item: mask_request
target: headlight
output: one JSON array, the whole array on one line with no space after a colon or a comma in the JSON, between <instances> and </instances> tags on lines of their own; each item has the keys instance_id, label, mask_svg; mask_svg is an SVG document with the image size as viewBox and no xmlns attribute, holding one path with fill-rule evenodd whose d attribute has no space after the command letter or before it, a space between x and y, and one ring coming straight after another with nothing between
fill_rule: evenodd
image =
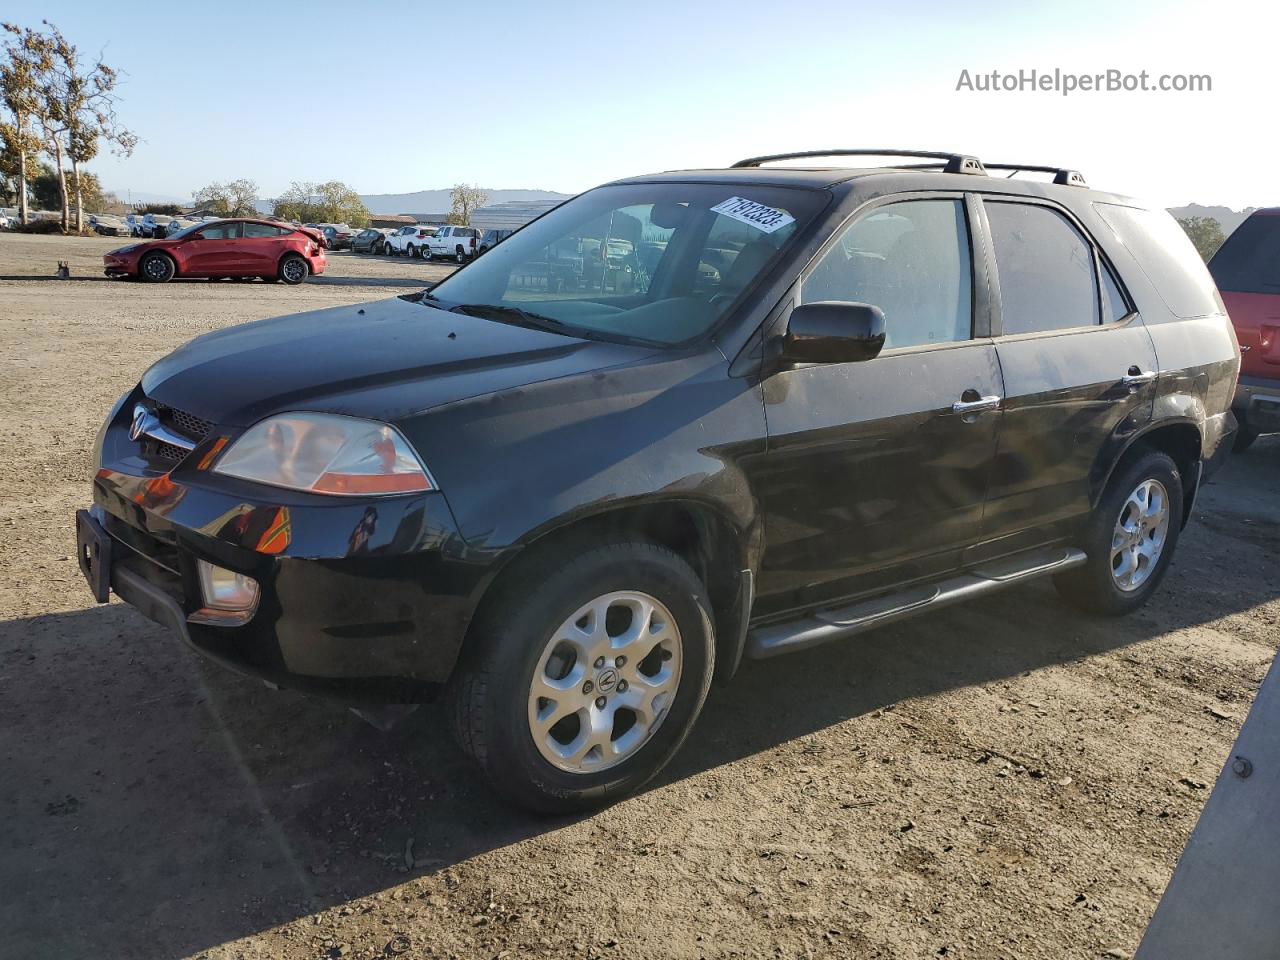
<instances>
[{"instance_id":1,"label":"headlight","mask_svg":"<svg viewBox=\"0 0 1280 960\"><path fill-rule=\"evenodd\" d=\"M214 472L265 484L321 494L362 496L423 492L436 488L428 473L401 434L388 424L342 416L299 412L275 416L258 423L236 440L213 468Z\"/></svg>"}]
</instances>

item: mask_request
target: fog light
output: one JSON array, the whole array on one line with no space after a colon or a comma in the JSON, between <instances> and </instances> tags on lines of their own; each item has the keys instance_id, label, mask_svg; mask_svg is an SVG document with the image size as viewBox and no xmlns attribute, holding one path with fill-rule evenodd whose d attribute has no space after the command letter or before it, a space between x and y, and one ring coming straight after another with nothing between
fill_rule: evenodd
<instances>
[{"instance_id":1,"label":"fog light","mask_svg":"<svg viewBox=\"0 0 1280 960\"><path fill-rule=\"evenodd\" d=\"M199 559L198 572L204 607L187 618L194 622L228 625L237 625L248 621L256 610L260 592L258 583L250 577Z\"/></svg>"}]
</instances>

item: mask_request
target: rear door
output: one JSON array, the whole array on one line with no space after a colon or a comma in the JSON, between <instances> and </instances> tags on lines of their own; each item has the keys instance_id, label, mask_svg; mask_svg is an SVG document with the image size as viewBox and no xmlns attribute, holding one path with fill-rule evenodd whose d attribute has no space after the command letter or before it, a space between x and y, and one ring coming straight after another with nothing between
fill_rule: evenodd
<instances>
[{"instance_id":1,"label":"rear door","mask_svg":"<svg viewBox=\"0 0 1280 960\"><path fill-rule=\"evenodd\" d=\"M250 275L272 276L276 274L280 258L285 250L285 238L292 232L269 224L245 222L242 229L241 250L241 268Z\"/></svg>"},{"instance_id":2,"label":"rear door","mask_svg":"<svg viewBox=\"0 0 1280 960\"><path fill-rule=\"evenodd\" d=\"M763 385L769 444L757 481L764 504L766 546L759 579L760 613L813 605L955 569L962 549L977 539L994 455L1002 385L995 349L988 335L986 286L975 283L968 203L961 194L929 194L887 200L864 210L827 245L801 279L800 302L839 300L871 303L884 310L887 338L882 354L869 362L798 365L771 375Z\"/></svg>"},{"instance_id":3,"label":"rear door","mask_svg":"<svg viewBox=\"0 0 1280 960\"><path fill-rule=\"evenodd\" d=\"M1112 437L1130 435L1150 420L1158 367L1152 339L1112 269L1081 225L1062 208L1047 202L987 196L982 204L988 242L988 267L998 295L992 300L995 343L1004 380L1004 399L995 470L983 521L984 553L997 554L1055 539L1058 522L1086 513L1091 505L1092 475Z\"/></svg>"},{"instance_id":4,"label":"rear door","mask_svg":"<svg viewBox=\"0 0 1280 960\"><path fill-rule=\"evenodd\" d=\"M1280 379L1280 209L1254 213L1237 228L1209 262L1209 269L1221 294L1236 332L1241 351L1241 377Z\"/></svg>"}]
</instances>

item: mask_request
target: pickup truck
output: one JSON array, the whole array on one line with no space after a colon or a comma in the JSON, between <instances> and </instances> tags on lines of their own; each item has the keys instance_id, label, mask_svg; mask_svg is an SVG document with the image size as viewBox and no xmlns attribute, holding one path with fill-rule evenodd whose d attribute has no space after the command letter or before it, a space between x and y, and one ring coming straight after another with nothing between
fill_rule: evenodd
<instances>
[{"instance_id":1,"label":"pickup truck","mask_svg":"<svg viewBox=\"0 0 1280 960\"><path fill-rule=\"evenodd\" d=\"M477 255L481 233L477 228L466 226L444 226L435 235L429 238L425 250L426 259L438 257L453 257L459 264Z\"/></svg>"}]
</instances>

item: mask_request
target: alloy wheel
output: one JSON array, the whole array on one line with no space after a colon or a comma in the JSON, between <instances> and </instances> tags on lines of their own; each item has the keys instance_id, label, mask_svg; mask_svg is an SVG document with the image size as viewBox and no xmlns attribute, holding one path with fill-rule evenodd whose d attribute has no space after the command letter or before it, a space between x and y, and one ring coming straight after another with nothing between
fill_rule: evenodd
<instances>
[{"instance_id":1,"label":"alloy wheel","mask_svg":"<svg viewBox=\"0 0 1280 960\"><path fill-rule=\"evenodd\" d=\"M1170 519L1169 497L1165 486L1158 480L1146 478L1129 495L1122 506L1113 533L1111 552L1111 570L1115 584L1122 591L1131 592L1140 588L1150 577L1159 563L1168 534Z\"/></svg>"},{"instance_id":2,"label":"alloy wheel","mask_svg":"<svg viewBox=\"0 0 1280 960\"><path fill-rule=\"evenodd\" d=\"M637 591L619 591L598 597L580 607L551 634L536 664L529 688L528 719L530 734L542 757L559 770L585 775L605 770L630 758L648 742L666 718L681 678L682 650L679 628L669 610L654 597Z\"/></svg>"},{"instance_id":3,"label":"alloy wheel","mask_svg":"<svg viewBox=\"0 0 1280 960\"><path fill-rule=\"evenodd\" d=\"M283 264L282 271L286 280L292 283L297 283L304 279L306 274L306 266L300 259L289 259Z\"/></svg>"}]
</instances>

